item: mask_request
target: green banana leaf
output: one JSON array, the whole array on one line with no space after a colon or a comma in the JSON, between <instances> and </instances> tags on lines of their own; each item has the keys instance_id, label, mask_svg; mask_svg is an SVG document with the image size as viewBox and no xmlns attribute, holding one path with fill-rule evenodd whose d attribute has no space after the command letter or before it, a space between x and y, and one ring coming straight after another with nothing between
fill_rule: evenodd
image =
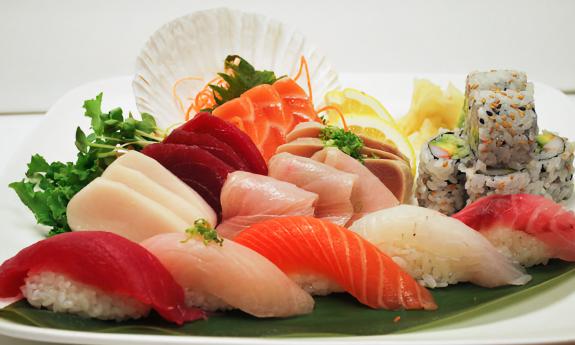
<instances>
[{"instance_id":1,"label":"green banana leaf","mask_svg":"<svg viewBox=\"0 0 575 345\"><path fill-rule=\"evenodd\" d=\"M153 313L145 319L123 322L103 321L84 318L68 314L61 314L31 307L26 301L20 301L0 310L0 317L21 324L33 326L68 330L93 332L171 335L232 336L241 337L289 337L375 335L416 331L446 325L461 319L482 315L495 307L498 309L528 298L575 275L575 264L553 260L547 266L538 266L528 270L534 279L524 287L510 286L490 289L478 287L470 284L460 284L431 291L439 307L437 311L396 311L374 310L364 307L347 294L337 294L316 298L316 306L314 312L309 315L284 319L259 319L238 311L211 315L208 320L197 321L180 326L169 324Z\"/></svg>"}]
</instances>

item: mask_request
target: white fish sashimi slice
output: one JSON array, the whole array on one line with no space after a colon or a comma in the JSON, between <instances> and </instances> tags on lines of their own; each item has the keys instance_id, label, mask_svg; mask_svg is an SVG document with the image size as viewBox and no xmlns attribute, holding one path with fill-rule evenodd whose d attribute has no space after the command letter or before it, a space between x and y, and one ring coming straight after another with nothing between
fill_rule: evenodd
<instances>
[{"instance_id":1,"label":"white fish sashimi slice","mask_svg":"<svg viewBox=\"0 0 575 345\"><path fill-rule=\"evenodd\" d=\"M217 229L222 236L232 239L245 228L255 223L282 216L314 216L314 206L318 199L318 195L300 188L290 183L281 181L272 177L241 171L237 171L228 175L221 192L222 216L222 222Z\"/></svg>"},{"instance_id":2,"label":"white fish sashimi slice","mask_svg":"<svg viewBox=\"0 0 575 345\"><path fill-rule=\"evenodd\" d=\"M258 317L285 317L310 313L313 309L314 301L310 296L287 277L283 272L267 259L254 251L230 240L224 240L221 246L214 243L204 244L200 238L190 238L187 242L185 234L164 234L150 238L141 244L158 258L172 274L177 282L193 296L196 306L209 310L233 307ZM215 306L212 301L217 301Z\"/></svg>"},{"instance_id":3,"label":"white fish sashimi slice","mask_svg":"<svg viewBox=\"0 0 575 345\"><path fill-rule=\"evenodd\" d=\"M328 147L318 152L311 157L312 159L323 163L342 171L354 174L359 177L352 191L351 199L354 209L354 215L347 225L367 214L379 210L399 205L399 202L393 194L373 173L357 160L339 150L338 148Z\"/></svg>"},{"instance_id":4,"label":"white fish sashimi slice","mask_svg":"<svg viewBox=\"0 0 575 345\"><path fill-rule=\"evenodd\" d=\"M168 190L176 194L185 200L197 210L197 213L202 215L210 224L215 225L217 222L217 216L215 212L203 198L195 191L155 160L137 151L130 151L117 159L112 165L121 165L139 171L147 177Z\"/></svg>"},{"instance_id":5,"label":"white fish sashimi slice","mask_svg":"<svg viewBox=\"0 0 575 345\"><path fill-rule=\"evenodd\" d=\"M75 231L88 230L100 230L112 232L134 241L140 241L160 233L171 232L182 232L191 225L179 217L167 208L135 191L121 183L108 180L100 177L91 182L71 199L67 207L67 219L71 229Z\"/></svg>"},{"instance_id":6,"label":"white fish sashimi slice","mask_svg":"<svg viewBox=\"0 0 575 345\"><path fill-rule=\"evenodd\" d=\"M354 212L353 206L351 202L351 197L354 186L358 179L357 175L340 171L332 167L308 158L296 156L288 153L281 153L273 156L268 163L269 176L273 177L279 180L291 183L305 190L315 193L319 196L315 209L315 216L331 222L335 224L343 226L350 220Z\"/></svg>"},{"instance_id":7,"label":"white fish sashimi slice","mask_svg":"<svg viewBox=\"0 0 575 345\"><path fill-rule=\"evenodd\" d=\"M372 213L356 221L350 229L377 246L381 250L392 258L422 284L431 287L440 287L459 282L469 282L486 287L493 287L505 285L523 285L531 279L520 266L513 263L505 257L487 240L479 233L457 220L430 209L408 205L402 205Z\"/></svg>"},{"instance_id":8,"label":"white fish sashimi slice","mask_svg":"<svg viewBox=\"0 0 575 345\"><path fill-rule=\"evenodd\" d=\"M104 179L121 183L148 198L164 206L189 224L194 224L195 220L209 218L211 214L204 214L192 204L191 204L184 199L145 176L142 172L120 165L111 164L104 172L102 176Z\"/></svg>"}]
</instances>

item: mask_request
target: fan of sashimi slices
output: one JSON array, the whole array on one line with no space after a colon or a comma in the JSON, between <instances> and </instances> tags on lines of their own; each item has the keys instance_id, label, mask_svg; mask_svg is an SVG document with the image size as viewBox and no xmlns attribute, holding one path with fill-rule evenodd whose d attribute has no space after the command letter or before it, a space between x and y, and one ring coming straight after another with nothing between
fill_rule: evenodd
<instances>
[{"instance_id":1,"label":"fan of sashimi slices","mask_svg":"<svg viewBox=\"0 0 575 345\"><path fill-rule=\"evenodd\" d=\"M178 18L164 25L151 36L143 48L137 59L133 87L139 112L154 114L160 126L166 127L184 121L195 96L223 69L223 60L229 55L238 55L249 61L258 69L263 69L275 72L277 76L293 76L298 72L301 56L306 58L309 69L309 80L317 100L322 100L324 95L328 91L339 87L338 76L330 62L302 35L293 29L279 22L261 15L222 8L197 12ZM304 87L307 82L306 78L301 78L297 81Z\"/></svg>"}]
</instances>

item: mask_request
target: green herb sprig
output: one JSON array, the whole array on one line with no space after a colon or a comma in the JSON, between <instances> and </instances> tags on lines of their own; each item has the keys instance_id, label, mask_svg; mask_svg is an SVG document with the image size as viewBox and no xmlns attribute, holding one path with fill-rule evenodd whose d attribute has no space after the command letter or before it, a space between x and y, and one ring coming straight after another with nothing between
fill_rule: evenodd
<instances>
[{"instance_id":1,"label":"green herb sprig","mask_svg":"<svg viewBox=\"0 0 575 345\"><path fill-rule=\"evenodd\" d=\"M260 71L255 69L251 64L241 57L237 55L230 55L226 57L224 64L227 73L217 73L227 84L225 87L211 84L210 87L213 91L215 100L218 106L226 102L239 97L245 92L256 86L264 84L272 84L282 77L277 78L274 72L265 70Z\"/></svg>"},{"instance_id":2,"label":"green herb sprig","mask_svg":"<svg viewBox=\"0 0 575 345\"><path fill-rule=\"evenodd\" d=\"M336 147L345 153L363 163L364 158L361 152L364 145L363 140L359 136L354 133L335 126L328 125L321 129L319 137L324 143L324 147Z\"/></svg>"},{"instance_id":3,"label":"green herb sprig","mask_svg":"<svg viewBox=\"0 0 575 345\"><path fill-rule=\"evenodd\" d=\"M100 176L107 167L123 152L127 150L140 150L148 144L161 141L166 134L157 127L154 117L148 114L142 114L142 120L135 120L130 113L125 119L121 108L116 108L106 113L101 111L102 93L95 98L84 102L85 116L90 117L92 131L87 135L78 127L76 131L76 138L75 143L78 150L76 162L57 162L48 163L45 158L38 154L33 155L27 169L24 179L9 185L17 194L22 202L32 211L38 223L51 227L48 236L70 231L66 215L66 207L71 198L94 179Z\"/></svg>"},{"instance_id":4,"label":"green herb sprig","mask_svg":"<svg viewBox=\"0 0 575 345\"><path fill-rule=\"evenodd\" d=\"M185 231L188 236L189 237L181 242L184 243L188 241L192 238L198 236L202 238L205 245L207 245L212 242L222 246L224 241L219 235L216 230L212 227L208 221L204 219L198 219L194 222L194 226L187 229Z\"/></svg>"}]
</instances>

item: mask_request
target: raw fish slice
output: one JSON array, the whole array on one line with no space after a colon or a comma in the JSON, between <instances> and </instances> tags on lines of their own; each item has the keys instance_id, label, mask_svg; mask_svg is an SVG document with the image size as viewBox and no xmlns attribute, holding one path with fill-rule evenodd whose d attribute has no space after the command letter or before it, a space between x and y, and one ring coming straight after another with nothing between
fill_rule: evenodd
<instances>
[{"instance_id":1,"label":"raw fish slice","mask_svg":"<svg viewBox=\"0 0 575 345\"><path fill-rule=\"evenodd\" d=\"M156 160L142 153L135 151L130 151L116 159L112 165L121 165L138 171L168 190L184 199L190 204L200 211L205 216L202 218L214 223L217 219L215 212L203 198L193 189L164 167Z\"/></svg>"},{"instance_id":2,"label":"raw fish slice","mask_svg":"<svg viewBox=\"0 0 575 345\"><path fill-rule=\"evenodd\" d=\"M70 228L75 231L98 230L106 230L117 234L136 242L140 241L160 233L169 232L182 232L193 224L185 221L169 209L139 193L121 183L108 180L100 177L91 182L73 197L67 205L67 218Z\"/></svg>"},{"instance_id":3,"label":"raw fish slice","mask_svg":"<svg viewBox=\"0 0 575 345\"><path fill-rule=\"evenodd\" d=\"M213 212L206 215L178 195L164 188L147 177L142 172L119 165L112 164L102 173L102 178L110 181L114 181L122 184L145 197L156 202L161 205L167 208L184 221L189 224L193 224L198 219L205 219L209 221L215 221L215 217L212 217ZM108 201L114 203L113 198Z\"/></svg>"},{"instance_id":4,"label":"raw fish slice","mask_svg":"<svg viewBox=\"0 0 575 345\"><path fill-rule=\"evenodd\" d=\"M267 168L266 163L258 149L250 137L232 124L208 113L200 113L180 127L183 131L190 131L196 133L204 133L209 134L234 148L235 152L247 162L251 172L264 175L267 175Z\"/></svg>"},{"instance_id":5,"label":"raw fish slice","mask_svg":"<svg viewBox=\"0 0 575 345\"><path fill-rule=\"evenodd\" d=\"M282 101L284 112L291 115L292 121L289 126L289 131L291 131L297 123L303 123L310 122L319 123L320 120L314 110L313 105L305 91L291 78L281 78L272 85L279 95Z\"/></svg>"},{"instance_id":6,"label":"raw fish slice","mask_svg":"<svg viewBox=\"0 0 575 345\"><path fill-rule=\"evenodd\" d=\"M229 173L234 171L234 169L210 153L196 146L190 146L178 144L168 144L159 143L149 145L141 152L153 158L199 193L219 215L221 210L219 199L221 189Z\"/></svg>"},{"instance_id":7,"label":"raw fish slice","mask_svg":"<svg viewBox=\"0 0 575 345\"><path fill-rule=\"evenodd\" d=\"M254 111L254 121L257 128L262 127L263 129L258 131L260 133L265 133L271 124L276 126L287 127L291 124L292 117L290 115L284 114L284 111L281 97L274 87L268 84L263 84L252 88L241 95L241 98L246 98L251 101ZM266 137L260 137L265 141Z\"/></svg>"},{"instance_id":8,"label":"raw fish slice","mask_svg":"<svg viewBox=\"0 0 575 345\"><path fill-rule=\"evenodd\" d=\"M317 152L322 150L325 146L321 140L317 138L306 137L302 137L278 146L275 153L280 153L284 152L299 156L304 157L310 158Z\"/></svg>"},{"instance_id":9,"label":"raw fish slice","mask_svg":"<svg viewBox=\"0 0 575 345\"><path fill-rule=\"evenodd\" d=\"M357 175L340 171L332 167L308 158L296 156L288 153L281 153L272 157L269 162L269 176L273 177L279 180L291 183L305 190L315 193L319 196L315 210L315 216L319 218L325 219L339 225L345 225L351 218L354 212L351 197L354 186L358 179Z\"/></svg>"},{"instance_id":10,"label":"raw fish slice","mask_svg":"<svg viewBox=\"0 0 575 345\"><path fill-rule=\"evenodd\" d=\"M168 190L176 194L185 200L202 214L204 218L211 224L215 224L217 220L216 214L206 201L193 189L191 188L154 159L142 153L135 151L129 151L114 161L111 165L121 165L138 171Z\"/></svg>"},{"instance_id":11,"label":"raw fish slice","mask_svg":"<svg viewBox=\"0 0 575 345\"><path fill-rule=\"evenodd\" d=\"M290 276L305 273L323 276L335 282L362 303L372 308L397 309L436 309L437 307L430 293L422 287L387 256L371 244L349 230L331 223L310 217L283 217L256 224L245 230L236 238L236 242L244 245L258 252L276 264L280 269Z\"/></svg>"},{"instance_id":12,"label":"raw fish slice","mask_svg":"<svg viewBox=\"0 0 575 345\"><path fill-rule=\"evenodd\" d=\"M309 121L307 122L302 122L296 125L286 136L286 140L288 143L297 139L304 138L319 138L320 132L325 126L318 122Z\"/></svg>"},{"instance_id":13,"label":"raw fish slice","mask_svg":"<svg viewBox=\"0 0 575 345\"><path fill-rule=\"evenodd\" d=\"M221 197L222 209L222 222L217 229L222 236L232 239L245 228L252 224L272 218L295 215L314 216L314 205L318 199L318 195L299 188L293 184L277 180L271 177L239 171L230 173L222 189Z\"/></svg>"},{"instance_id":14,"label":"raw fish slice","mask_svg":"<svg viewBox=\"0 0 575 345\"><path fill-rule=\"evenodd\" d=\"M133 298L153 308L166 320L179 324L206 317L202 310L186 307L184 300L184 292L171 275L154 256L138 244L108 232L92 231L88 232L73 232L61 234L38 242L22 250L14 257L4 262L0 267L0 298L18 297L21 293L20 289L23 285L27 275L38 272L53 272L64 275L70 279L99 289L107 293Z\"/></svg>"},{"instance_id":15,"label":"raw fish slice","mask_svg":"<svg viewBox=\"0 0 575 345\"><path fill-rule=\"evenodd\" d=\"M413 178L409 164L402 160L390 159L376 159L366 158L364 161L364 166L383 183L394 195L400 203L410 203L410 199L412 198Z\"/></svg>"},{"instance_id":16,"label":"raw fish slice","mask_svg":"<svg viewBox=\"0 0 575 345\"><path fill-rule=\"evenodd\" d=\"M250 100L246 98L239 97L229 101L219 106L213 110L213 115L229 122L245 133L256 142L260 142L261 140L260 135L255 126L255 116L253 104Z\"/></svg>"},{"instance_id":17,"label":"raw fish slice","mask_svg":"<svg viewBox=\"0 0 575 345\"><path fill-rule=\"evenodd\" d=\"M441 287L459 282L469 282L486 287L494 287L504 285L522 285L530 281L530 276L524 273L521 267L515 265L505 257L481 235L461 222L430 209L408 205L402 205L372 213L356 221L350 229L378 247L382 251L393 258L396 262L422 284L429 287Z\"/></svg>"},{"instance_id":18,"label":"raw fish slice","mask_svg":"<svg viewBox=\"0 0 575 345\"><path fill-rule=\"evenodd\" d=\"M206 245L201 238L191 238L186 241L187 236L183 234L164 234L149 239L141 244L155 255L172 274L178 283L187 290L188 302L209 310L236 308L258 317L285 317L309 313L313 310L314 302L310 295L301 289L273 264L264 257L252 250L229 240L224 240L221 246L213 242Z\"/></svg>"},{"instance_id":19,"label":"raw fish slice","mask_svg":"<svg viewBox=\"0 0 575 345\"><path fill-rule=\"evenodd\" d=\"M175 129L169 136L164 139L163 143L182 144L190 146L197 146L207 151L217 157L236 170L240 170L249 171L249 168L247 164L234 150L231 146L208 134L188 132L180 129Z\"/></svg>"},{"instance_id":20,"label":"raw fish slice","mask_svg":"<svg viewBox=\"0 0 575 345\"><path fill-rule=\"evenodd\" d=\"M540 263L545 263L551 258L557 258L567 261L575 261L575 214L551 200L539 195L523 194L513 195L492 195L484 197L467 206L461 211L451 216L461 221L484 235L497 247L525 266L530 266Z\"/></svg>"},{"instance_id":21,"label":"raw fish slice","mask_svg":"<svg viewBox=\"0 0 575 345\"><path fill-rule=\"evenodd\" d=\"M399 202L390 190L373 174L363 165L359 161L344 153L337 148L329 147L318 152L310 158L333 167L338 170L357 175L358 177L351 194L351 200L354 210L354 214L347 225L360 218L364 215L382 209L397 206Z\"/></svg>"}]
</instances>

